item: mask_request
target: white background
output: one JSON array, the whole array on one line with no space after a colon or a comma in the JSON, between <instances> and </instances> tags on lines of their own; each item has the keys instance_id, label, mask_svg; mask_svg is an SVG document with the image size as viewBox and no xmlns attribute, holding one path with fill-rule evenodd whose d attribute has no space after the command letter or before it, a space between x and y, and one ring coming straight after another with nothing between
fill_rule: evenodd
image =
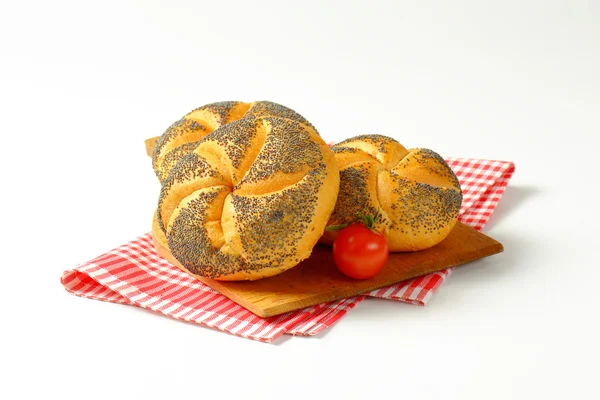
<instances>
[{"instance_id":1,"label":"white background","mask_svg":"<svg viewBox=\"0 0 600 400\"><path fill-rule=\"evenodd\" d=\"M599 225L597 160L600 131L600 5L594 1L325 2L321 1L275 2L197 1L0 2L0 152L2 229L0 362L2 369L0 398L120 399L231 398L397 398L420 399L598 398L600 266L597 257ZM174 320L135 308L84 299L67 294L59 283L61 272L148 231L159 188L142 141L158 134L192 108L217 100L273 100L297 110L313 123L327 141L365 133L386 133L408 146L430 147L443 155L515 161L518 170L485 232L504 243L506 252L457 270L425 309L384 300L366 300L325 334L312 338L285 338L270 345Z\"/></svg>"}]
</instances>

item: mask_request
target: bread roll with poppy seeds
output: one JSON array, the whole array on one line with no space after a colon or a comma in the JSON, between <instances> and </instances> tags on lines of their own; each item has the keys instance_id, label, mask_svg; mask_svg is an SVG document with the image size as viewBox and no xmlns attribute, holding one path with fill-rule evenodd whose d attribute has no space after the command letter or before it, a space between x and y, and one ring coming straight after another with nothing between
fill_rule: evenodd
<instances>
[{"instance_id":1,"label":"bread roll with poppy seeds","mask_svg":"<svg viewBox=\"0 0 600 400\"><path fill-rule=\"evenodd\" d=\"M277 103L262 101L247 103L236 101L227 101L208 104L195 109L173 124L157 139L152 156L152 163L154 171L161 182L165 179L172 168L181 158L193 150L197 142L221 126L248 116L274 116L294 120L315 129L304 117L292 110Z\"/></svg>"},{"instance_id":2,"label":"bread roll with poppy seeds","mask_svg":"<svg viewBox=\"0 0 600 400\"><path fill-rule=\"evenodd\" d=\"M167 259L174 259L179 267L194 275L220 280L254 280L276 275L294 266L309 256L323 232L336 203L339 186L339 174L332 151L311 126L290 118L249 115L218 128L198 142L192 150L177 161L163 181L153 228L154 240L158 251Z\"/></svg>"},{"instance_id":3,"label":"bread roll with poppy seeds","mask_svg":"<svg viewBox=\"0 0 600 400\"><path fill-rule=\"evenodd\" d=\"M340 225L353 221L358 213L372 216L379 215L374 228L387 236L390 252L416 251L426 249L435 245L447 237L457 221L462 201L462 192L458 180L453 172L440 155L431 150L422 148L407 149L394 139L380 135L360 135L331 146L340 171L340 187L337 204L327 225ZM326 231L320 242L331 244L337 235L337 231Z\"/></svg>"}]
</instances>

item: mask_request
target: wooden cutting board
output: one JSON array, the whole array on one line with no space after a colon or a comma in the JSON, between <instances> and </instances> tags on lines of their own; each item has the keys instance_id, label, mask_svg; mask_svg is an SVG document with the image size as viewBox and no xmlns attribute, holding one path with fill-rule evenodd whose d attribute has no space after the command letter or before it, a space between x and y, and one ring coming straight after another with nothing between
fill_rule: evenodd
<instances>
[{"instance_id":1,"label":"wooden cutting board","mask_svg":"<svg viewBox=\"0 0 600 400\"><path fill-rule=\"evenodd\" d=\"M283 273L272 277L255 281L223 282L196 276L199 280L257 315L261 317L269 317L315 305L355 296L412 278L467 263L488 256L502 252L503 248L502 244L490 237L462 223L458 223L446 239L437 245L424 251L409 253L391 253L387 263L379 274L369 280L354 280L343 275L334 264L331 246L316 245L311 256L298 265ZM151 156L157 137L145 141L147 154ZM172 259L168 261L178 264L176 260Z\"/></svg>"},{"instance_id":2,"label":"wooden cutting board","mask_svg":"<svg viewBox=\"0 0 600 400\"><path fill-rule=\"evenodd\" d=\"M199 280L257 315L261 317L269 317L315 305L355 296L412 278L467 263L503 251L503 244L459 222L448 237L438 245L423 251L411 253L391 253L387 263L379 274L369 280L354 280L343 275L334 264L331 246L316 245L311 256L298 265L283 273L272 277L254 281L222 282L194 275ZM167 260L185 271L169 252L160 251Z\"/></svg>"}]
</instances>

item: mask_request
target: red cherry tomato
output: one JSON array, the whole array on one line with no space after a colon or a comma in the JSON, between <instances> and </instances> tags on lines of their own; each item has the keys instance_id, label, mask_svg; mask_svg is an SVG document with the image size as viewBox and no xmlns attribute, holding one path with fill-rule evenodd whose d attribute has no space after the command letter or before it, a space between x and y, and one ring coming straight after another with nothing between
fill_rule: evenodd
<instances>
[{"instance_id":1,"label":"red cherry tomato","mask_svg":"<svg viewBox=\"0 0 600 400\"><path fill-rule=\"evenodd\" d=\"M388 259L389 249L385 236L368 228L364 225L359 223L354 223L342 229L341 229L333 244L333 254L335 263L342 273L354 279L365 279L370 278L377 274L383 267Z\"/></svg>"}]
</instances>

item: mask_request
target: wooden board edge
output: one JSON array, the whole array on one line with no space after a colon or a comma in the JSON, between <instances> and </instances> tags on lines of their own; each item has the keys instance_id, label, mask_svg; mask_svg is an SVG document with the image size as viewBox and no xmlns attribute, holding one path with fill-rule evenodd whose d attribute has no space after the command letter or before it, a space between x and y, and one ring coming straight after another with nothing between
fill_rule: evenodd
<instances>
[{"instance_id":1,"label":"wooden board edge","mask_svg":"<svg viewBox=\"0 0 600 400\"><path fill-rule=\"evenodd\" d=\"M270 307L258 308L253 306L253 310L248 310L263 318L267 318L277 316L288 312L292 312L304 308L314 306L318 304L326 303L366 294L371 291L384 287L374 282L373 287L359 294L345 295L341 293L337 295L332 295L330 300L323 300L321 295L315 295L315 299L307 298L293 302L285 303L285 305L277 305ZM503 252L504 248L501 243L493 239L496 242L483 248L487 254L476 258L470 259L466 256L458 262L443 268L445 269L454 268ZM406 278L405 280L413 279L417 277L431 274L441 269L432 269L434 270ZM255 312L254 310L260 310L260 314ZM233 297L227 296L234 301ZM285 310L280 310L285 306ZM391 284L392 285L399 283L399 282ZM483 249L478 249L478 252Z\"/></svg>"},{"instance_id":2,"label":"wooden board edge","mask_svg":"<svg viewBox=\"0 0 600 400\"><path fill-rule=\"evenodd\" d=\"M220 285L219 282L191 273L181 266L173 256L156 241L152 234L155 247L161 256L186 273L190 274L203 283L259 317L264 318L268 318L276 316L321 304L358 296L394 283L381 285L374 279L372 287L358 294L355 293L349 294L342 292L332 293L329 298L323 299L322 294L296 301L269 307L260 307L256 304L247 302L246 299L229 290L226 286ZM504 248L502 244L496 240L482 233L467 225L464 225L468 228L474 230L480 235L483 235L494 241L489 245L465 254L460 260L443 268L445 269L457 267L503 252ZM405 280L413 279L417 277L427 275L441 269L435 268L425 272L405 278ZM481 256L480 252L485 252L485 255Z\"/></svg>"},{"instance_id":3,"label":"wooden board edge","mask_svg":"<svg viewBox=\"0 0 600 400\"><path fill-rule=\"evenodd\" d=\"M253 303L249 303L246 299L229 290L226 286L219 285L217 281L202 277L198 275L193 275L197 279L214 290L228 298L239 305L243 308L262 318L268 318L272 316L279 315L289 311L278 312L280 313L270 315L265 308L261 308Z\"/></svg>"},{"instance_id":4,"label":"wooden board edge","mask_svg":"<svg viewBox=\"0 0 600 400\"><path fill-rule=\"evenodd\" d=\"M146 139L144 143L145 143L146 153L149 157L152 157L153 153L156 143L159 138L158 136L152 138Z\"/></svg>"}]
</instances>

